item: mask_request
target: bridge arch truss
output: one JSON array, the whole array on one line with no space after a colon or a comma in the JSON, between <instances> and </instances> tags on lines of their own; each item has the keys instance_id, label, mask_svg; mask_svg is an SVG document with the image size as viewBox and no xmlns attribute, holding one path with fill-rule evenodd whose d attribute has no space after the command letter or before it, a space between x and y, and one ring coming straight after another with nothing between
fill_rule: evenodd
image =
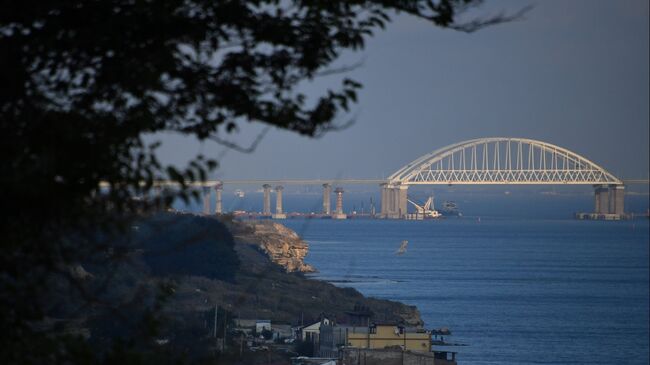
<instances>
[{"instance_id":1,"label":"bridge arch truss","mask_svg":"<svg viewBox=\"0 0 650 365\"><path fill-rule=\"evenodd\" d=\"M623 185L622 181L597 164L578 154L567 149L548 143L532 139L495 137L475 139L462 142L445 147L423 156L411 162L390 176L388 180L391 185L473 184L554 184Z\"/></svg>"}]
</instances>

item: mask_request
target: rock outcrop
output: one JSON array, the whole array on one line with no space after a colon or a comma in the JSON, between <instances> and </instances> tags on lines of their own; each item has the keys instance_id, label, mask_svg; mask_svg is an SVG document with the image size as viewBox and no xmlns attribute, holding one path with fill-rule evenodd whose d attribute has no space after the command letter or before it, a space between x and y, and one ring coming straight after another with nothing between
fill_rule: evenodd
<instances>
[{"instance_id":1,"label":"rock outcrop","mask_svg":"<svg viewBox=\"0 0 650 365\"><path fill-rule=\"evenodd\" d=\"M237 235L238 240L257 245L262 251L266 253L273 262L285 268L286 272L315 272L315 269L309 265L304 263L304 258L308 252L308 243L302 240L296 232L278 223L268 221L244 222L249 229L246 233Z\"/></svg>"}]
</instances>

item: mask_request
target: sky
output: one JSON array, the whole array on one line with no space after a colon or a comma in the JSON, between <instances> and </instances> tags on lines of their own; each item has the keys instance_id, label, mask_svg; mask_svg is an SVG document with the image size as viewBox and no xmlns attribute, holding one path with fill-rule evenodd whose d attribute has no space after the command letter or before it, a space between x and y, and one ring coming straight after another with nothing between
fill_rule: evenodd
<instances>
[{"instance_id":1,"label":"sky","mask_svg":"<svg viewBox=\"0 0 650 365\"><path fill-rule=\"evenodd\" d=\"M174 135L156 135L163 143L158 155L165 163L182 164L198 153L219 159L221 167L210 177L222 179L327 178L384 178L419 156L450 144L479 137L520 137L536 139L558 145L583 155L621 178L647 178L649 162L649 12L647 0L598 1L592 0L488 1L475 14L492 15L500 11L514 12L527 5L535 5L522 20L490 27L471 34L441 29L407 15L399 15L382 31L369 40L364 51L344 55L338 64L351 64L362 61L361 66L343 75L361 82L364 86L359 95L359 104L340 120L355 118L355 123L348 129L329 133L316 140L275 129L270 130L252 154L229 150L213 142L201 143L193 139ZM317 96L326 87L337 86L339 79L335 76L304 85L304 92ZM262 125L242 125L241 132L232 139L243 145L249 144L262 129Z\"/></svg>"}]
</instances>

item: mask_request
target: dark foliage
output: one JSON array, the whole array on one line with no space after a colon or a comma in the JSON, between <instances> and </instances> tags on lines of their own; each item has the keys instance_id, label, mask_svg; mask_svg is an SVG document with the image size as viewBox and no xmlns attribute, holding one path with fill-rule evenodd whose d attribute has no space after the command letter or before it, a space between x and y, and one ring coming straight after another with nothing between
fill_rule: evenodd
<instances>
[{"instance_id":1,"label":"dark foliage","mask_svg":"<svg viewBox=\"0 0 650 365\"><path fill-rule=\"evenodd\" d=\"M262 337L267 340L268 340L272 339L273 335L273 332L265 328L264 328L261 333Z\"/></svg>"},{"instance_id":2,"label":"dark foliage","mask_svg":"<svg viewBox=\"0 0 650 365\"><path fill-rule=\"evenodd\" d=\"M154 276L182 275L202 276L213 279L228 280L233 279L239 265L239 260L233 248L234 244L233 237L225 226L215 219L206 218L187 215L168 215L156 216L139 224L134 240L135 246L144 250L143 258Z\"/></svg>"},{"instance_id":3,"label":"dark foliage","mask_svg":"<svg viewBox=\"0 0 650 365\"><path fill-rule=\"evenodd\" d=\"M297 340L299 341L294 342L294 351L300 356L307 356L309 357L314 355L314 344L310 341L303 341Z\"/></svg>"},{"instance_id":4,"label":"dark foliage","mask_svg":"<svg viewBox=\"0 0 650 365\"><path fill-rule=\"evenodd\" d=\"M148 133L174 132L204 140L210 139L238 149L225 138L246 123L257 122L311 136L344 126L343 118L357 98L360 83L345 78L338 90L324 90L321 96L311 100L299 91L301 82L348 69L332 66L342 51L361 49L373 32L384 27L394 13L401 11L429 21L434 25L465 31L508 19L502 16L459 24L456 16L482 0L396 1L216 1L209 0L165 1L116 0L112 1L23 1L0 1L0 170L0 196L5 214L0 222L1 246L0 275L0 363L56 363L76 360L70 353L81 351L34 325L46 316L53 274L68 281L79 297L92 302L98 300L87 293L70 268L89 259L108 271L128 253L112 239L130 230L133 218L167 207L176 198L187 199L198 196L188 183L205 179L217 162L199 155L183 169L163 165L154 155L158 144L146 144L143 136ZM145 198L159 180L175 180L179 189L165 189L154 198ZM155 265L174 273L179 268L159 261ZM97 240L97 228L101 229L105 239Z\"/></svg>"}]
</instances>

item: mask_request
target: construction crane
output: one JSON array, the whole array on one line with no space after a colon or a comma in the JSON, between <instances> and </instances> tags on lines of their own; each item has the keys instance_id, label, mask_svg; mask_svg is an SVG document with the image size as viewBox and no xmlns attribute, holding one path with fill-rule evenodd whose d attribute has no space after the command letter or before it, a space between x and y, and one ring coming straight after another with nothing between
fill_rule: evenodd
<instances>
[{"instance_id":1,"label":"construction crane","mask_svg":"<svg viewBox=\"0 0 650 365\"><path fill-rule=\"evenodd\" d=\"M416 214L421 216L425 219L438 218L442 216L442 214L435 210L433 204L433 198L431 195L422 206L416 203L409 199L407 199L416 209Z\"/></svg>"}]
</instances>

